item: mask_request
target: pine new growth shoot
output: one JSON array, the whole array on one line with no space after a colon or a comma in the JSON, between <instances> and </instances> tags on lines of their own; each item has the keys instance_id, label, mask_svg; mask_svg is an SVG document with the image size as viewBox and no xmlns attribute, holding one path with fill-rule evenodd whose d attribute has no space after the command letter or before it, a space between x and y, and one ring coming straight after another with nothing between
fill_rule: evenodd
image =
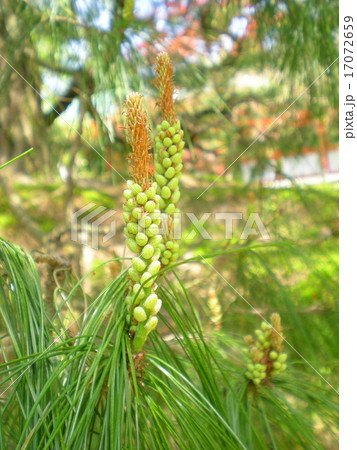
<instances>
[{"instance_id":1,"label":"pine new growth shoot","mask_svg":"<svg viewBox=\"0 0 357 450\"><path fill-rule=\"evenodd\" d=\"M174 92L173 77L174 68L169 56L167 53L161 53L157 55L156 64L156 69L157 77L154 82L159 92L159 99L157 103L161 110L164 119L171 123L173 123L177 121L174 105L173 96Z\"/></svg>"},{"instance_id":2,"label":"pine new growth shoot","mask_svg":"<svg viewBox=\"0 0 357 450\"><path fill-rule=\"evenodd\" d=\"M257 386L264 380L268 380L272 376L278 374L286 369L286 363L287 355L282 353L283 343L283 339L281 321L279 314L275 313L270 317L271 325L263 321L260 328L255 330L255 339L251 336L246 336L245 343L248 348L245 349L247 368L245 375L250 380Z\"/></svg>"},{"instance_id":3,"label":"pine new growth shoot","mask_svg":"<svg viewBox=\"0 0 357 450\"><path fill-rule=\"evenodd\" d=\"M131 93L126 99L126 118L127 140L132 148L132 154L129 159L130 168L133 179L127 182L127 189L123 192L126 202L123 206L126 225L124 232L127 238L127 245L136 255L132 261L132 265L128 270L129 277L132 283L126 298L128 312L127 321L130 327L130 332L133 339L132 346L134 352L139 352L143 346L150 331L156 328L158 320L156 316L160 309L162 303L154 292L156 288L155 281L155 275L159 272L161 265L159 260L161 253L158 247L162 241L162 237L159 233L160 220L161 212L159 208L160 197L157 193L157 183L153 181L150 167L151 155L149 154L150 140L148 132L147 117L143 107L143 96L138 93Z\"/></svg>"},{"instance_id":4,"label":"pine new growth shoot","mask_svg":"<svg viewBox=\"0 0 357 450\"><path fill-rule=\"evenodd\" d=\"M162 254L161 261L164 266L174 261L178 258L178 252L179 248L178 243L173 240L174 216L180 210L175 206L180 197L179 180L183 166L182 161L184 149L183 133L180 122L177 118L174 108L173 93L174 95L173 76L173 66L167 53L161 53L157 56L156 67L157 79L156 77L155 84L159 92L159 97L158 104L162 112L163 120L161 124L157 126L157 135L155 138L155 167L156 171L155 176L158 186L158 192L161 196L160 205L161 209L166 215L168 233L164 237L164 241L160 247Z\"/></svg>"},{"instance_id":5,"label":"pine new growth shoot","mask_svg":"<svg viewBox=\"0 0 357 450\"><path fill-rule=\"evenodd\" d=\"M143 108L143 95L136 92L133 92L127 96L126 103L126 118L127 142L131 145L132 151L132 155L129 156L129 165L134 182L139 184L147 188L152 181L153 170L151 168L152 156L149 152L151 145L151 140L148 131L148 122L146 113Z\"/></svg>"}]
</instances>

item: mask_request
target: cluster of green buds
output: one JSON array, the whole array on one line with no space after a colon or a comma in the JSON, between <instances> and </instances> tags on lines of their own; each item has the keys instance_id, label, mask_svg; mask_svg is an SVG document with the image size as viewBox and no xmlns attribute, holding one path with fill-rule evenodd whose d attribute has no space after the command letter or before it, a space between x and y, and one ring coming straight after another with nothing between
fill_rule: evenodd
<instances>
[{"instance_id":1,"label":"cluster of green buds","mask_svg":"<svg viewBox=\"0 0 357 450\"><path fill-rule=\"evenodd\" d=\"M128 132L127 139L132 147L133 153L130 159L133 180L127 181L127 189L123 192L126 201L123 206L126 225L124 229L129 249L136 254L128 271L132 284L126 299L128 314L127 320L130 325L130 331L133 337L132 347L135 352L139 352L144 344L149 333L156 328L158 321L157 314L161 308L162 302L155 293L155 279L161 267L160 259L161 253L159 246L162 242L162 237L159 233L160 229L161 212L159 205L161 198L157 193L158 184L152 180L152 172L150 168L150 156L148 150L150 143L147 126L147 118L142 105L143 99L142 94L132 93L127 98L126 104L127 108L127 118L126 123Z\"/></svg>"},{"instance_id":2,"label":"cluster of green buds","mask_svg":"<svg viewBox=\"0 0 357 450\"><path fill-rule=\"evenodd\" d=\"M176 205L180 197L179 180L183 166L182 161L184 150L183 132L180 127L180 122L178 121L171 126L168 121L164 120L157 128L158 134L155 139L155 179L158 185L158 191L161 197L160 204L161 210L165 213L167 220L164 238L162 259L161 260L163 265L168 265L169 263L177 260L179 247L177 243L172 240L174 221L174 214L180 212Z\"/></svg>"},{"instance_id":3,"label":"cluster of green buds","mask_svg":"<svg viewBox=\"0 0 357 450\"><path fill-rule=\"evenodd\" d=\"M160 53L157 58L156 68L157 78L155 82L160 94L159 103L164 119L157 127L157 134L155 138L155 145L154 149L155 161L155 179L158 185L158 192L161 196L160 207L163 213L162 226L165 232L163 235L164 241L161 246L162 253L161 262L165 266L177 260L178 256L179 245L174 240L175 213L180 213L176 205L180 198L179 181L183 166L182 162L185 144L183 138L184 134L180 122L176 117L173 102L173 67L169 57L166 53Z\"/></svg>"},{"instance_id":4,"label":"cluster of green buds","mask_svg":"<svg viewBox=\"0 0 357 450\"><path fill-rule=\"evenodd\" d=\"M162 110L164 120L157 128L157 135L155 141L155 157L154 170L149 152L151 145L148 131L147 118L143 108L143 95L136 93L129 94L126 103L126 118L127 140L132 148L132 155L128 158L133 178L127 182L127 189L123 192L126 202L123 206L126 225L124 231L129 249L136 254L128 271L131 284L126 300L128 313L127 318L132 338L132 348L135 353L139 352L143 346L150 331L156 328L158 321L157 315L163 303L155 293L157 287L155 283L160 269L178 258L179 247L173 235L175 213L179 211L176 206L181 194L178 187L182 166L182 160L184 149L183 133L180 123L175 114L173 102L173 68L168 54L162 53L157 56L156 70L158 75L156 82L160 95L159 104Z\"/></svg>"},{"instance_id":5,"label":"cluster of green buds","mask_svg":"<svg viewBox=\"0 0 357 450\"><path fill-rule=\"evenodd\" d=\"M263 320L260 328L255 330L255 338L252 336L246 336L245 341L247 347L244 351L246 357L247 369L245 373L246 377L255 385L259 385L263 380L267 380L273 376L278 374L286 369L287 354L282 352L283 344L283 339L280 315L274 312L271 317L271 325Z\"/></svg>"}]
</instances>

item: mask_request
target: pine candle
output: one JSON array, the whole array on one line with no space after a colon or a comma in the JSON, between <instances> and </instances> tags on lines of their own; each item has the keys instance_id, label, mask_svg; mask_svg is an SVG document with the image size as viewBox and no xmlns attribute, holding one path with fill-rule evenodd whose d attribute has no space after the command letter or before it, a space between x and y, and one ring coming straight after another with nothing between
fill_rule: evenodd
<instances>
[{"instance_id":1,"label":"pine candle","mask_svg":"<svg viewBox=\"0 0 357 450\"><path fill-rule=\"evenodd\" d=\"M147 117L143 107L143 95L133 92L126 99L126 119L127 139L132 148L132 154L129 160L132 176L132 180L127 181L127 189L123 192L126 202L123 206L126 225L124 231L129 249L137 254L132 260L132 265L128 270L132 285L126 300L128 311L128 320L133 338L132 347L134 352L139 352L143 346L150 331L156 328L158 322L157 315L163 303L154 292L156 288L155 279L161 267L160 259L161 253L159 246L162 242L162 237L159 233L160 219L161 215L160 204L161 198L158 192L158 185L153 180L153 172L150 166L150 156L149 152L150 140L148 132Z\"/></svg>"}]
</instances>

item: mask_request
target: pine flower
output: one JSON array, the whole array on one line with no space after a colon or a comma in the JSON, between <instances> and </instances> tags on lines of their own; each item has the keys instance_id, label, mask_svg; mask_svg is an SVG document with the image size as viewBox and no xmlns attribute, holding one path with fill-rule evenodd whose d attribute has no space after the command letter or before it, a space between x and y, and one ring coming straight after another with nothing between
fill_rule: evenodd
<instances>
[{"instance_id":1,"label":"pine flower","mask_svg":"<svg viewBox=\"0 0 357 450\"><path fill-rule=\"evenodd\" d=\"M273 313L270 319L271 325L263 321L260 328L255 330L255 339L251 336L245 336L245 343L248 348L245 350L247 362L247 370L245 374L248 379L252 381L255 385L259 385L263 381L286 370L286 366L287 354L282 353L283 339L281 321L279 314Z\"/></svg>"},{"instance_id":2,"label":"pine flower","mask_svg":"<svg viewBox=\"0 0 357 450\"><path fill-rule=\"evenodd\" d=\"M155 83L159 92L159 99L158 104L161 109L164 120L157 127L157 135L155 138L155 179L158 185L158 192L161 196L160 207L167 216L167 233L163 236L164 240L160 247L162 254L161 261L164 266L172 262L177 260L179 247L177 243L173 240L174 222L174 214L180 212L176 205L180 197L179 180L183 166L182 161L184 149L183 133L180 122L177 118L174 108L173 93L174 95L173 76L173 66L167 53L161 53L157 56L156 67L157 76Z\"/></svg>"},{"instance_id":3,"label":"pine flower","mask_svg":"<svg viewBox=\"0 0 357 450\"><path fill-rule=\"evenodd\" d=\"M143 107L143 95L134 92L128 95L126 102L126 120L127 140L132 148L132 154L129 158L129 163L133 180L127 181L127 189L123 192L126 202L123 206L124 212L124 219L127 224L124 230L130 250L137 254L132 261L132 266L128 271L132 284L126 302L128 309L128 320L133 341L132 346L135 353L139 352L143 346L149 333L157 326L157 315L162 303L154 293L156 276L161 267L159 246L162 241L162 236L158 233L160 222L161 213L159 205L161 198L157 193L157 183L153 181L153 173L150 167L151 157L149 151L151 144L148 131L147 117Z\"/></svg>"}]
</instances>

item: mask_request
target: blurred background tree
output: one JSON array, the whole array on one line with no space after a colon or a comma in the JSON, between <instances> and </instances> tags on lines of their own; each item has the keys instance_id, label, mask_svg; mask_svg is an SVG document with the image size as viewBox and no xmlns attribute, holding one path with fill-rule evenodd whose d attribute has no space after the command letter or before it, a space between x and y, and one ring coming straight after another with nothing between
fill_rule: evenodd
<instances>
[{"instance_id":1,"label":"blurred background tree","mask_svg":"<svg viewBox=\"0 0 357 450\"><path fill-rule=\"evenodd\" d=\"M177 106L188 144L183 181L182 211L195 211L198 218L204 212L242 211L245 220L250 212L258 212L274 243L290 243L263 252L252 251L217 257L214 264L229 283L265 316L279 310L289 340L334 387L337 382L338 183L302 185L287 172L283 157L292 157L292 165L300 161L296 157L314 155L320 163L322 177L328 169L328 151L338 148L338 1L283 1L137 0L102 1L96 0L3 0L0 6L1 33L0 38L0 114L1 164L33 146L35 151L0 172L1 199L0 230L4 236L29 250L37 249L68 258L78 276L89 271L99 262L124 253L124 240L119 222L116 238L96 251L70 239L72 213L90 202L120 211L123 179L127 174L127 146L124 140L122 106L126 95L134 89L145 94L150 118L157 119L152 70L156 54L163 50L170 52L176 68ZM193 263L179 270L203 319L204 329L222 354L228 355L234 365L238 364L243 335L256 328L257 315L210 266ZM231 242L224 239L223 224L209 219L206 227L215 239L210 241L199 238L181 240L184 257L250 244L260 236L241 240L242 224ZM121 270L117 262L97 271L85 287L92 296ZM327 448L334 448L335 440L328 435L318 416L312 416L312 427ZM319 387L326 383L292 351L291 359ZM195 227L186 221L184 228L187 232ZM58 285L71 282L55 279Z\"/></svg>"}]
</instances>

